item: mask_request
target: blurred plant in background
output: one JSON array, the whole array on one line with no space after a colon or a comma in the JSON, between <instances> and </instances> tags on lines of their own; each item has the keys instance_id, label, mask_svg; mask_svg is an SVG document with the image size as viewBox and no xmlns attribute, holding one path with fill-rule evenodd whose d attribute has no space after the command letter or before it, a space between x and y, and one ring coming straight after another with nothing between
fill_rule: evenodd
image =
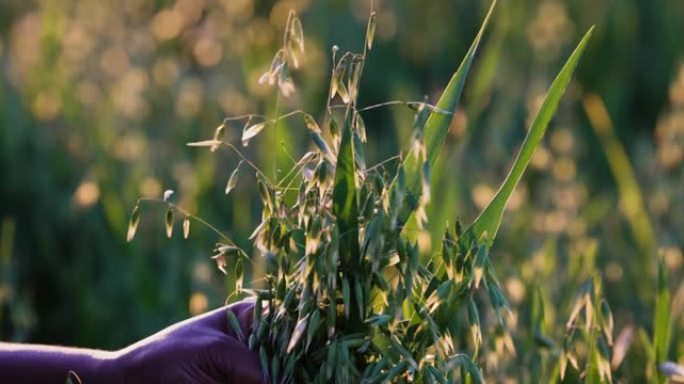
<instances>
[{"instance_id":1,"label":"blurred plant in background","mask_svg":"<svg viewBox=\"0 0 684 384\"><path fill-rule=\"evenodd\" d=\"M258 77L268 69L291 8L301 16L308 37L299 70L293 75L298 91L280 102L283 109L319 110L328 90L329 46L353 49L362 41L368 0L311 1L307 0L102 1L88 0L31 1L7 0L0 3L0 259L0 335L3 339L117 348L171 322L222 304L229 284L210 264L208 246L217 240L211 232L195 228L187 241L166 238L162 222L165 210L146 213L137 243L125 243L128 211L139 196L160 197L165 189L175 189L174 202L243 240L257 221L260 205L250 189L238 187L225 198L225 183L239 159L230 153L214 154L189 149L183 144L210 136L221 119L252 112L273 115L277 101ZM472 219L490 200L508 168L509 161L554 74L581 31L596 23L594 38L541 147L535 152L530 170L511 200L493 257L511 268L499 268L499 276L513 309L519 344L534 343L533 301L544 305L544 320L539 326L560 341L579 286L597 273L602 277L601 289L615 316L615 331L643 327L651 334L655 307L658 254L662 256L670 285L672 329L668 360L684 357L682 259L684 240L684 48L680 35L684 27L684 3L676 0L658 1L527 0L500 4L450 131L448 147L433 175L434 187L451 192L437 194L429 208L429 232L417 237L424 247L441 239L444 223L457 215ZM477 28L486 4L471 0L448 1L376 0L378 27L373 59L366 66L359 106L425 94L434 102ZM364 116L371 145L366 154L369 165L385 159L410 138L413 113L399 108L382 108ZM301 129L292 129L284 122L244 150L265 171L284 163L306 143ZM632 346L616 376L639 381L647 357ZM242 126L227 126L226 142L239 138ZM527 364L534 357L520 354L516 358Z\"/></svg>"}]
</instances>

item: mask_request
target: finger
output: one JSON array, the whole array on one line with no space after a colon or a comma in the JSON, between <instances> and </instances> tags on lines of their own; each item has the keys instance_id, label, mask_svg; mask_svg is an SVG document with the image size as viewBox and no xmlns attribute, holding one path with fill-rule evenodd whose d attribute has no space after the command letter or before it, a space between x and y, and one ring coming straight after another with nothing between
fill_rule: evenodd
<instances>
[{"instance_id":1,"label":"finger","mask_svg":"<svg viewBox=\"0 0 684 384\"><path fill-rule=\"evenodd\" d=\"M258 384L265 383L265 378L262 372L257 353L249 349L246 344L240 342L233 338L228 338L222 351L214 355L217 357L217 366L221 368L224 376L228 383Z\"/></svg>"},{"instance_id":2,"label":"finger","mask_svg":"<svg viewBox=\"0 0 684 384\"><path fill-rule=\"evenodd\" d=\"M235 332L233 328L229 323L227 311L229 310L233 312L237 318L240 326L244 335L248 335L250 331L253 315L253 309L254 303L249 301L241 301L211 311L197 317L195 321L204 326L221 331L222 333L226 333L232 336L235 336Z\"/></svg>"},{"instance_id":3,"label":"finger","mask_svg":"<svg viewBox=\"0 0 684 384\"><path fill-rule=\"evenodd\" d=\"M254 317L254 302L250 301L243 301L238 304L242 304L237 308L233 309L242 327L242 329L245 334L249 334L252 324Z\"/></svg>"}]
</instances>

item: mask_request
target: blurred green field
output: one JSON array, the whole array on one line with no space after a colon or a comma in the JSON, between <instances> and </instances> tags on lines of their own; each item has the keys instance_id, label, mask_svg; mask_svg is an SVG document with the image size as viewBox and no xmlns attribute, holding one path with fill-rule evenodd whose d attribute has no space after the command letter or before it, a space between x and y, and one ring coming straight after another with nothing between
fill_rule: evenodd
<instances>
[{"instance_id":1,"label":"blurred green field","mask_svg":"<svg viewBox=\"0 0 684 384\"><path fill-rule=\"evenodd\" d=\"M136 240L126 243L127 217L139 197L160 197L166 188L176 191L171 200L220 228L246 248L261 207L252 187L255 176L243 168L237 188L226 198L224 185L240 159L231 152L210 152L187 147L187 142L209 139L224 117L248 113L275 114L274 91L257 80L270 64L290 8L301 14L307 51L294 77L298 91L279 105L282 111L301 109L321 114L328 89L331 46L357 51L362 45L369 5L368 0L286 0L276 1L232 0L120 1L74 0L41 1L2 0L0 8L0 339L116 349L175 321L224 303L230 284L209 257L217 235L196 225L187 241L178 233L167 240L163 223L165 206L146 203ZM538 289L545 305L544 328L559 340L581 282L597 273L603 280L603 291L615 315L616 333L630 324L651 332L656 293L656 266L660 255L666 268L673 324L669 360L684 362L684 294L682 249L684 242L684 2L676 0L649 1L526 0L500 2L470 77L435 178L428 233L417 235L423 246L443 235L444 223L459 217L469 223L495 193L551 80L586 29L596 24L596 31L543 143L512 200L493 249L495 265L514 310L518 350L533 350L532 302ZM366 68L358 105L371 105L390 100L436 100L475 34L489 2L466 0L375 0L378 17L377 41ZM304 123L290 120L254 139L243 152L268 173L282 172L310 146ZM388 106L366 113L369 164L378 163L406 147L412 129L413 110ZM648 374L642 340L637 336L618 374L637 383ZM238 143L243 126L236 124L227 130L227 141ZM519 364L532 364L535 356L518 354Z\"/></svg>"}]
</instances>

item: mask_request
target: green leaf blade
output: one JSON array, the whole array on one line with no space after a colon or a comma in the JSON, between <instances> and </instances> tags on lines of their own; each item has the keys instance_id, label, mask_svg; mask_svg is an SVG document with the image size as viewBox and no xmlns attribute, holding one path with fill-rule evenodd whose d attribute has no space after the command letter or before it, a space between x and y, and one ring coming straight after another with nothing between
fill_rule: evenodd
<instances>
[{"instance_id":1,"label":"green leaf blade","mask_svg":"<svg viewBox=\"0 0 684 384\"><path fill-rule=\"evenodd\" d=\"M670 343L671 327L670 296L666 282L665 262L661 259L658 263L658 274L657 283L658 287L654 317L654 329L653 346L656 363L659 364L667 360Z\"/></svg>"},{"instance_id":2,"label":"green leaf blade","mask_svg":"<svg viewBox=\"0 0 684 384\"><path fill-rule=\"evenodd\" d=\"M352 136L352 112L348 111L344 126L336 164L333 192L333 212L337 219L339 224L340 238L340 252L343 262L352 263L358 262L359 248L358 235L359 231L357 195L355 177L356 168Z\"/></svg>"},{"instance_id":3,"label":"green leaf blade","mask_svg":"<svg viewBox=\"0 0 684 384\"><path fill-rule=\"evenodd\" d=\"M444 111L455 112L461 97L465 84L468 75L476 53L497 2L493 1L477 34L458 69L453 75L438 102L436 106L439 110ZM434 166L446 140L453 115L448 115L434 110L429 116L425 126L425 142L430 165Z\"/></svg>"},{"instance_id":4,"label":"green leaf blade","mask_svg":"<svg viewBox=\"0 0 684 384\"><path fill-rule=\"evenodd\" d=\"M486 245L491 246L498 230L505 207L516 186L520 180L536 148L539 144L566 88L592 34L594 27L588 30L553 82L537 114L532 122L511 170L493 199L466 231L465 235L478 240L486 233Z\"/></svg>"},{"instance_id":5,"label":"green leaf blade","mask_svg":"<svg viewBox=\"0 0 684 384\"><path fill-rule=\"evenodd\" d=\"M435 168L435 164L446 140L453 116L460 100L469 71L480 43L497 2L494 0L491 5L479 31L462 61L443 92L436 106L438 110L432 110L423 128L423 135L426 148L426 155L431 168ZM421 178L422 160L416 157L416 153L410 152L404 160L403 165L406 172L408 195L408 203L402 209L398 218L399 223L402 227L408 220L418 206L422 187ZM393 189L397 187L395 182Z\"/></svg>"}]
</instances>

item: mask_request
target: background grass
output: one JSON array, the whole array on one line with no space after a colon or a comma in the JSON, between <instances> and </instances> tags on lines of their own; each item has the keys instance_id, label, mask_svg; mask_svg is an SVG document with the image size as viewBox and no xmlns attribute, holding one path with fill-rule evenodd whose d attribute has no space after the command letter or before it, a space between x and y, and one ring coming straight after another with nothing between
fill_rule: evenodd
<instances>
[{"instance_id":1,"label":"background grass","mask_svg":"<svg viewBox=\"0 0 684 384\"><path fill-rule=\"evenodd\" d=\"M146 207L135 242L125 243L127 217L138 196L160 197L164 189L176 190L173 201L215 224L245 246L260 209L250 172L241 172L238 187L226 198L222 191L238 159L231 153L214 154L186 147L185 143L209 138L224 116L255 112L272 115L276 107L272 91L256 81L269 66L290 8L301 14L306 38L306 55L294 77L299 91L281 104L282 111L297 108L320 112L326 106L330 46L359 50L363 41L368 4L362 0L318 2L304 0L106 1L84 0L36 1L5 0L0 5L0 337L4 340L72 344L105 348L121 347L172 322L224 302L227 282L209 259L215 234L194 226L189 240L165 239L164 207ZM643 327L652 335L658 252L663 256L674 320L668 358L674 360L683 355L681 311L684 298L681 249L684 244L684 57L684 3L677 1L521 1L500 3L475 64L440 160L432 173L437 182L428 214L434 240L443 233L442 223L458 216L471 223L501 182L549 83L584 31L594 24L598 26L545 138L512 200L491 254L518 319L519 347L532 343L532 298L540 287L546 329L561 331L580 283L597 272L604 279L602 287L615 315L617 332L629 323ZM366 67L358 106L397 99L420 100L427 94L434 103L476 32L488 4L470 0L447 1L376 1L378 33ZM364 115L368 133L367 163L378 163L408 143L413 116L410 110L389 106ZM307 145L306 130L292 119L254 139L244 152L269 173L289 167L288 153L301 154ZM620 369L623 376L638 380L644 374L645 348L635 348ZM228 141L237 142L243 126L228 127Z\"/></svg>"}]
</instances>

